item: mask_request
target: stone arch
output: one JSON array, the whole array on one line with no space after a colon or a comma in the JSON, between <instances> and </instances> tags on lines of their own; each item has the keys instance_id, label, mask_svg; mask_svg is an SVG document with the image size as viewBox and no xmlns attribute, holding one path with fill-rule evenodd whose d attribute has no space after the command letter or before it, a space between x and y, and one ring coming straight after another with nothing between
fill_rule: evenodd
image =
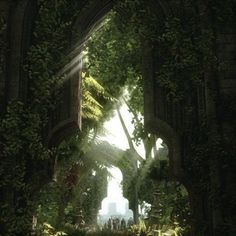
<instances>
[{"instance_id":1,"label":"stone arch","mask_svg":"<svg viewBox=\"0 0 236 236\"><path fill-rule=\"evenodd\" d=\"M75 35L73 37L77 42L79 37L79 41L80 45L82 40L82 43L90 34L90 33L94 28L103 18L113 7L117 1L118 0L97 0L92 3L87 9L80 14L74 23L73 28L74 33L75 31Z\"/></svg>"},{"instance_id":2,"label":"stone arch","mask_svg":"<svg viewBox=\"0 0 236 236\"><path fill-rule=\"evenodd\" d=\"M15 99L19 99L24 100L28 90L27 79L22 69L23 62L26 52L30 45L35 13L37 12L37 0L20 0L16 1L2 0L0 3L0 11L5 19L7 24L7 29L4 38L7 43L7 50L3 52L6 62L4 68L4 78L0 83L0 91L4 98L5 104L9 101ZM232 97L231 102L235 102L235 90L236 86L235 79L235 56L236 34L234 25L227 28L216 29L216 35L215 50L219 58L227 62L229 67L225 73L221 73L215 72L206 74L206 83L210 83L210 87L203 88L205 95L207 121L212 123L210 126L213 135L216 131L215 127L219 125L225 139L224 150L231 149L235 135L233 125L235 124L233 116L229 116L231 112L231 108L235 109L235 105L228 105L228 98ZM166 103L162 106L159 102L162 102L165 94L161 95L164 91L159 88L154 82L153 68L155 67L155 59L152 54L152 45L148 44L144 45L143 58L143 73L145 81L145 125L148 131L160 135L166 142L170 150L170 158L173 171L173 175L179 179L183 179L182 162L181 164L183 146L185 143L180 136L178 124L169 122L162 109ZM69 136L72 132L80 126L80 81L78 77L76 66L81 63L80 58L76 58L75 63L66 68L69 72L73 71L72 76L68 76L62 89L65 94L63 102L58 111L59 113L58 117L52 119L47 136L49 145L57 145L65 136ZM84 8L74 25L75 34L72 38L72 48L69 56L73 61L80 51L82 43L106 13L113 7L116 2L115 0L94 0L92 4L86 9ZM202 213L199 209L200 203L208 212L209 216L201 215L195 219L203 220L206 219L209 228L216 233L218 227L217 223L221 223L220 213L226 218L232 219L230 206L224 209L224 205L219 209L213 210L211 205L208 201L209 193L204 193L202 200L206 207L200 201L195 204L195 209ZM215 177L219 177L219 182L214 183L214 179L208 181L212 190L217 190L219 184L222 188L226 195L225 199L231 199L232 188L230 180L235 176L233 168L227 166L225 170L218 167L219 163L213 160L214 165L207 163ZM152 0L147 3L155 9L157 9L160 18L170 16L178 11L181 1L176 1ZM205 4L201 1L196 1L196 6L199 10L199 18L202 18L202 27L212 27ZM217 101L214 100L214 92L217 92ZM180 107L174 107L177 111L173 116L178 113ZM198 197L197 189L195 189L194 196ZM160 94L159 100L157 100L156 94ZM225 163L230 165L231 161L225 161ZM83 0L83 5L87 2ZM218 169L222 173L217 173Z\"/></svg>"},{"instance_id":3,"label":"stone arch","mask_svg":"<svg viewBox=\"0 0 236 236\"><path fill-rule=\"evenodd\" d=\"M70 64L73 66L66 67L62 70L70 75L65 80L62 90L64 100L56 112L56 118L55 114L51 116L46 137L46 143L50 146L55 146L63 139L73 134L81 126L80 111L80 102L81 98L80 89L80 72L76 68L82 61L80 56L81 46L88 35L99 23L107 12L111 10L116 1L114 0L98 0L93 2L79 15L73 27L73 31L70 54L67 56L76 62ZM2 7L7 25L7 35L6 37L10 39L7 47L9 48L8 53L6 56L6 76L2 86L4 90L3 93L5 104L12 100L19 99L23 101L27 100L28 86L28 77L23 69L24 61L27 55L27 52L32 43L32 38L35 16L37 15L38 7L36 0L25 0L21 1L18 1L13 5L9 0L0 4L0 11ZM85 1L82 5L86 5Z\"/></svg>"},{"instance_id":4,"label":"stone arch","mask_svg":"<svg viewBox=\"0 0 236 236\"><path fill-rule=\"evenodd\" d=\"M82 61L80 55L83 43L104 17L113 7L117 2L117 0L97 0L92 2L88 7L83 10L74 23L73 28L73 32L70 52L68 56L74 62L65 67L63 72L70 74L65 81L62 91L64 95L65 100L58 110L59 118L53 118L49 125L49 131L47 137L47 142L50 146L59 143L63 138L71 135L75 130L81 126L80 115L80 80L76 79L80 77L79 72L76 68ZM7 82L7 101L19 98L24 100L27 95L27 78L22 68L23 63L27 50L30 46L31 42L32 31L35 13L37 12L37 1L24 0L17 2L16 6L11 8L10 12L9 31L9 37L11 38L10 47L10 53L8 59L8 74L6 84ZM156 120L155 125L151 129L150 125L146 125L147 129L157 132L171 146L175 144L174 150L178 150L177 146L178 140L177 136L173 129L167 124L163 125L162 120ZM150 6L157 8L161 18L171 14L171 9L169 3L161 1L150 1ZM146 124L150 123L149 118L153 121L153 117L151 118L146 115ZM180 159L178 155L172 158L174 160ZM179 168L175 168L174 175L178 175L176 170ZM149 105L145 104L147 110ZM66 112L68 116L64 116ZM179 163L178 161L174 161L175 163ZM162 127L160 131L160 126Z\"/></svg>"},{"instance_id":5,"label":"stone arch","mask_svg":"<svg viewBox=\"0 0 236 236\"><path fill-rule=\"evenodd\" d=\"M149 59L154 60L149 56L153 53L151 51L147 52L144 45L143 55L143 59L146 63L143 64L143 71L142 71L145 81L145 87L144 89L148 95L145 99L145 126L147 130L151 133L155 133L159 135L167 144L169 148L170 163L171 167L171 171L174 177L181 180L183 175L181 167L180 141L177 133L168 123L163 120L159 119L153 115L151 109L154 105L154 92L153 87L154 87L152 74L153 72L153 66ZM72 44L71 52L69 56L73 62L71 66L67 66L65 70L69 71L73 71L73 75L76 71L76 67L79 63L76 59L80 60L80 54L82 49L82 45L90 35L91 32L93 32L102 20L105 15L112 9L117 2L117 0L98 0L93 2L77 19L74 24L73 29ZM164 1L160 0L158 1L151 1L148 3L152 8L157 9L159 17L162 18L170 17L176 9L173 5L172 2L168 3ZM147 48L151 49L150 44ZM121 13L122 15L122 8Z\"/></svg>"},{"instance_id":6,"label":"stone arch","mask_svg":"<svg viewBox=\"0 0 236 236\"><path fill-rule=\"evenodd\" d=\"M105 15L110 11L115 4L116 0L96 0L83 11L79 15L73 25L72 30L71 47L67 56L69 59L69 63L59 72L67 75L64 83L64 87L70 95L69 100L66 104L63 101L62 108L60 108L58 112L60 113L64 113L63 110L66 110L66 107L70 106L68 113L69 113L69 116L60 120L56 125L52 125L52 130L51 128L47 138L47 142L49 146L53 146L59 144L63 139L68 137L74 134L76 130L81 127L81 117L80 113L81 105L81 93L80 89L81 83L81 70L83 63L83 54L82 56L83 45L86 40L102 20ZM63 114L60 115L63 117Z\"/></svg>"},{"instance_id":7,"label":"stone arch","mask_svg":"<svg viewBox=\"0 0 236 236\"><path fill-rule=\"evenodd\" d=\"M53 146L59 143L65 138L73 134L81 126L80 113L80 73L78 64L82 66L82 61L81 54L82 46L91 33L101 21L106 14L110 11L117 2L117 0L96 0L90 5L82 11L74 23L73 28L73 33L71 41L71 48L68 56L73 62L68 65L62 70L68 74L63 86L62 91L64 99L57 111L57 118L53 117L49 123L49 128L46 142L49 146ZM33 26L34 14L37 10L37 1L24 0L17 2L16 8L12 8L10 25L11 51L9 58L9 72L7 85L8 91L8 100L27 95L27 76L22 80L24 72L21 67L27 50L31 44L30 40ZM181 149L180 138L177 131L167 122L154 113L154 106L156 106L154 98L155 94L159 88L155 88L156 85L153 82L153 75L154 59L152 55L152 45L144 45L143 54L143 74L145 81L145 127L149 132L158 134L167 143L170 153L170 163L173 176L180 180L183 178L183 172L181 166ZM157 9L160 18L170 17L177 8L174 7L173 1L167 2L160 0L158 1L151 1L148 3L153 8Z\"/></svg>"},{"instance_id":8,"label":"stone arch","mask_svg":"<svg viewBox=\"0 0 236 236\"><path fill-rule=\"evenodd\" d=\"M144 122L145 128L148 132L157 134L161 138L162 138L167 145L169 150L170 167L172 175L176 178L180 180L182 179L181 161L180 144L180 138L177 132L164 120L160 119L158 115L158 111L156 111L155 98L155 92L155 86L153 74L154 59L152 53L153 48L148 41L144 46L143 55L143 65L144 87L144 111L145 117Z\"/></svg>"}]
</instances>

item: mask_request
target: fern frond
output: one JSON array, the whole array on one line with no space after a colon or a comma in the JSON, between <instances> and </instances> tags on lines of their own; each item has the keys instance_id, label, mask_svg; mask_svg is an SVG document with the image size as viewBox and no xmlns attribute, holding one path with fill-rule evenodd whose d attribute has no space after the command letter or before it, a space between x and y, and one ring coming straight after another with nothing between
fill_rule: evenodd
<instances>
[{"instance_id":1,"label":"fern frond","mask_svg":"<svg viewBox=\"0 0 236 236\"><path fill-rule=\"evenodd\" d=\"M82 102L82 117L88 119L93 120L97 122L103 117L103 113L102 111L103 107L101 103L97 100L97 97L112 101L115 99L105 91L104 87L91 76L86 73L82 73L82 79L83 77L82 84L82 97L83 95Z\"/></svg>"},{"instance_id":2,"label":"fern frond","mask_svg":"<svg viewBox=\"0 0 236 236\"><path fill-rule=\"evenodd\" d=\"M83 96L83 100L82 107L85 106L92 106L90 105L101 107L99 108L103 108L103 107L92 95L89 91L85 91Z\"/></svg>"},{"instance_id":3,"label":"fern frond","mask_svg":"<svg viewBox=\"0 0 236 236\"><path fill-rule=\"evenodd\" d=\"M96 91L97 94L102 96L104 99L112 101L116 101L117 99L115 98L105 90L105 89L96 79L89 75L88 74L88 77L86 73L82 73L83 82L83 86L87 88L89 91L90 89Z\"/></svg>"}]
</instances>

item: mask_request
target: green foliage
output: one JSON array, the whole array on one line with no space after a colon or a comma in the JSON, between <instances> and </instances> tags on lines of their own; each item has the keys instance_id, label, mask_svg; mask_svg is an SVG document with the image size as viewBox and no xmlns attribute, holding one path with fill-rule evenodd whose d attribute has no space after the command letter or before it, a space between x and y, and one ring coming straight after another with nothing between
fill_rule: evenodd
<instances>
[{"instance_id":1,"label":"green foliage","mask_svg":"<svg viewBox=\"0 0 236 236\"><path fill-rule=\"evenodd\" d=\"M135 225L132 225L130 230L133 234L138 235L136 234L141 235L146 235L148 232L148 230L146 226L144 221L142 219L141 221L140 219L139 224Z\"/></svg>"},{"instance_id":2,"label":"green foliage","mask_svg":"<svg viewBox=\"0 0 236 236\"><path fill-rule=\"evenodd\" d=\"M115 12L110 12L104 21L104 23L100 29L93 34L87 44L88 52L88 67L91 75L99 82L104 85L108 92L117 98L122 94L123 88L125 86L128 79L133 81L137 75L136 69L140 69L140 63L137 62L140 61L139 51L140 49L139 42L133 35L129 35L128 29L120 29L118 17Z\"/></svg>"},{"instance_id":3,"label":"green foliage","mask_svg":"<svg viewBox=\"0 0 236 236\"><path fill-rule=\"evenodd\" d=\"M189 95L189 91L196 89L203 81L203 74L208 70L213 68L217 69L219 62L216 56L213 52L214 33L211 27L201 31L202 23L199 19L198 13L196 10L194 1L183 1L181 6L176 3L172 3L176 9L170 17L163 17L160 11L157 15L155 6L151 9L150 5L144 3L144 1L125 1L125 3L121 3L121 7L126 7L126 12L125 19L133 26L129 27L138 33L135 34L144 41L150 41L149 47L153 47L155 61L154 65L156 70L155 72L158 85L165 89L167 92L167 99L176 102L184 99L186 100ZM136 9L136 13L131 13L134 8ZM192 9L188 7L192 5Z\"/></svg>"},{"instance_id":4,"label":"green foliage","mask_svg":"<svg viewBox=\"0 0 236 236\"><path fill-rule=\"evenodd\" d=\"M99 125L104 118L106 114L103 110L103 104L113 100L112 96L107 93L103 86L96 81L93 77L89 76L88 77L86 73L81 77L83 78L82 83L82 93L83 97L82 102L82 117L85 119L90 120L90 123L92 122L96 124ZM92 125L90 124L91 127L92 129Z\"/></svg>"},{"instance_id":5,"label":"green foliage","mask_svg":"<svg viewBox=\"0 0 236 236\"><path fill-rule=\"evenodd\" d=\"M60 231L56 231L50 224L46 223L45 222L40 230L40 235L45 236L59 236L68 235L64 232Z\"/></svg>"},{"instance_id":6,"label":"green foliage","mask_svg":"<svg viewBox=\"0 0 236 236\"><path fill-rule=\"evenodd\" d=\"M66 224L64 228L64 230L67 234L69 236L83 236L87 235L86 231L82 229L74 229L76 228L72 225L68 224Z\"/></svg>"},{"instance_id":7,"label":"green foliage","mask_svg":"<svg viewBox=\"0 0 236 236\"><path fill-rule=\"evenodd\" d=\"M43 122L46 123L49 110L55 108L59 95L57 90L63 79L56 76L65 63L65 51L69 46L68 35L71 28L74 13L70 13L66 10L70 4L69 1L43 1L39 1L39 13L35 24L34 35L34 43L31 47L28 54L26 69L29 75L30 90L29 99L29 104L33 110L39 111Z\"/></svg>"},{"instance_id":8,"label":"green foliage","mask_svg":"<svg viewBox=\"0 0 236 236\"><path fill-rule=\"evenodd\" d=\"M197 114L195 96L199 88L205 84L204 78L207 72L217 72L221 67L221 63L215 54L215 32L235 22L235 1L229 0L223 2L218 0L208 1L207 19L199 19L196 1L188 0L181 1L181 7L174 1L177 11L173 8L173 16L165 17L161 12L157 14L154 0L150 5L144 0L135 1L127 0L119 2L116 9L118 13L120 6L123 10L122 17L117 13L110 13L107 18L101 30L92 35L87 45L88 49L88 70L91 75L85 79L84 106L84 115L87 111L87 118L97 121L103 121L106 117L102 111L109 111L113 105L110 101L110 94L117 99L126 85L131 92L127 103L138 119L134 119L136 130L133 138L138 142L148 136L143 130L142 118L138 116L143 113L142 107L143 81L141 74L141 42L148 40L153 48L156 72L156 82L166 93L166 100L175 104L182 102L185 106L183 111L190 122L186 126L182 132L188 138L187 143L189 147L185 154L188 158L184 157L183 166L185 171L198 191L209 193L210 200L218 206L220 199L223 203L228 198L232 204L234 199L225 194L226 190L220 191L220 186L211 186L210 181L215 176L214 169L221 162L221 176L230 169L232 174L234 165L230 166L235 153L235 146L227 147L231 151L226 151L222 137L209 131L210 126L203 117L200 121L198 127L193 127L196 122ZM57 152L53 152L45 147L43 143L43 133L48 122L48 114L54 110L61 98L58 91L63 82L63 78L56 76L64 63L66 49L70 46L69 40L71 33L72 25L85 1L53 0L38 0L39 8L33 36L33 44L29 51L25 69L28 74L29 93L25 104L20 101L13 101L7 104L6 113L1 115L0 132L0 148L1 152L0 177L1 206L0 211L0 224L5 226L0 232L4 235L27 234L31 227L31 218L34 204L32 196L41 186L44 181L48 181L50 175L45 168L52 160L52 155L58 158L59 166L56 173L62 192L59 201L63 200L69 216L71 203L66 205L71 199L74 188L82 176L89 176L88 181L81 185L80 194L89 186L93 186L92 194L87 193L87 201L92 198L98 185L103 181L99 178L95 179L87 169L92 166L99 170L97 163L92 163L83 156L90 143L85 139L79 143L83 147L78 160L76 145L72 144L67 147L63 147ZM44 209L39 209L39 214L42 219L47 211L50 220L54 220L60 205L54 195L56 191L49 192L54 188L42 193L41 200L46 202L48 196L53 197ZM5 70L5 60L6 46L4 42L5 38L6 26L5 20L0 18L0 76ZM88 206L82 205L87 210L86 216L90 221L93 209L97 210L102 191L97 200ZM154 179L160 176L154 176L155 172L149 171ZM92 138L97 134L94 127ZM227 211L232 211L231 207L226 207ZM147 178L140 178L144 183ZM227 183L229 177L224 177ZM227 188L234 188L233 184Z\"/></svg>"},{"instance_id":9,"label":"green foliage","mask_svg":"<svg viewBox=\"0 0 236 236\"><path fill-rule=\"evenodd\" d=\"M42 230L43 224L46 222L51 225L54 226L56 225L56 220L57 218L60 199L61 190L59 185L55 182L51 182L45 186L41 189L38 197L37 206L37 230Z\"/></svg>"},{"instance_id":10,"label":"green foliage","mask_svg":"<svg viewBox=\"0 0 236 236\"><path fill-rule=\"evenodd\" d=\"M124 195L130 200L130 207L133 207L135 199L133 198L134 194L134 186L136 186L138 196L139 204L147 203L151 204L151 208L146 210L146 214L148 214L147 224L154 230L155 225L164 232L168 229L175 229L177 224L184 232L188 232L191 218L188 194L184 187L180 186L176 183L170 181L168 176L169 162L164 151L160 150L157 156L153 159L149 159L143 162L139 167L136 173L130 164L126 164L129 159L122 159L123 166L125 164L123 186ZM140 227L135 225L134 230L139 231ZM127 169L131 166L131 170Z\"/></svg>"},{"instance_id":11,"label":"green foliage","mask_svg":"<svg viewBox=\"0 0 236 236\"><path fill-rule=\"evenodd\" d=\"M227 141L232 148L226 148L223 135L221 134L219 122L222 104L217 106L217 99L219 92L216 78L224 63L220 61L220 57L217 53L217 38L219 33L231 32L235 24L235 1L228 0L224 2L216 0L201 4L199 5L197 1L188 0L184 1L175 1L169 2L161 6L156 1L150 1L150 4L145 4L143 0L135 1L131 1L127 0L122 2L119 6L123 9L122 13L123 21L126 25L129 23L139 36L143 42L148 42L148 47L152 48L152 65L155 70L155 86L162 94L165 110L168 106L179 107L178 113L183 117L180 131L171 120L161 116L163 112L160 109L158 115L175 129L176 128L181 137L182 147L182 156L184 172L186 176L183 181L194 189L198 189L196 195L201 194L210 196L207 200L220 209L229 209L226 204L223 204L222 195L226 196L224 184L229 181L225 179L223 182L219 181L219 176L224 176L225 170L231 171L227 163L235 166L231 149L235 150L235 144L231 141ZM210 91L213 101L216 105L216 119L209 116L206 110L212 105L201 104L201 99L210 101L198 92L201 91ZM229 100L233 101L235 98L231 98L227 101L231 104ZM231 193L227 198L232 200ZM226 167L221 169L222 164ZM230 112L221 112L225 114ZM161 105L157 108L161 109Z\"/></svg>"},{"instance_id":12,"label":"green foliage","mask_svg":"<svg viewBox=\"0 0 236 236\"><path fill-rule=\"evenodd\" d=\"M0 190L2 194L1 199L1 225L5 225L5 228L1 229L1 233L5 235L14 235L21 232L27 234L31 227L31 220L33 208L33 200L32 195L40 188L44 181L49 181L49 174L45 168L50 162L52 152L44 146L42 132L48 121L48 114L56 105L55 99L56 93L55 88L59 88L60 80L56 75L61 68L64 50L69 47L68 34L75 13L67 10L68 6L72 5L71 1L60 1L39 1L39 11L35 25L34 31L33 44L29 51L25 68L29 78L28 81L29 91L27 101L13 101L8 104L6 113L1 118L0 134L1 158L0 172L1 182ZM5 24L1 19L1 34L4 34Z\"/></svg>"},{"instance_id":13,"label":"green foliage","mask_svg":"<svg viewBox=\"0 0 236 236\"><path fill-rule=\"evenodd\" d=\"M98 78L99 81L105 81L107 87L107 77L119 76L119 78L125 78L121 81L117 79L108 82L114 84L110 87L108 87L108 91L114 88L119 88L120 85L126 85L130 93L124 99L130 110L134 115L133 121L135 128L133 139L139 144L141 140L145 141L147 148L152 142L152 141L148 134L144 132L143 121L141 114L143 114L143 99L143 82L141 74L141 61L139 60L130 59L130 55L138 57L141 53L140 35L128 26L126 27L131 31L128 33L125 28L121 30L122 20L116 13L111 13L98 33L97 31L91 38L88 44L88 65L89 69L95 78ZM131 209L134 209L135 199L135 187L138 187L138 197L140 202L145 201L149 203L153 203L153 193L156 187L155 181L159 181L167 178L167 170L168 166L163 165L168 161L157 159L153 162L146 160L137 171L134 171L135 163L132 163L131 153L127 150L127 154L120 161L119 165L123 171L124 175L123 188L125 196L129 199ZM170 207L164 207L165 213L161 219L161 224L171 224L171 214L174 210L174 204L177 202L173 198L177 195L173 192L167 192L170 191L162 187L163 195L168 197L162 199L162 204ZM177 36L173 33L173 29L182 36L182 34L178 32L177 24L173 23L172 28L168 31L166 27L166 35L160 36L159 41L163 40L166 44L166 38L169 37L169 47ZM124 50L117 51L117 47L119 47L122 41ZM131 25L134 27L139 27L141 25ZM167 72L170 68L166 68ZM179 90L175 92L179 94ZM120 95L118 92L116 96ZM125 45L128 45L126 49Z\"/></svg>"},{"instance_id":14,"label":"green foliage","mask_svg":"<svg viewBox=\"0 0 236 236\"><path fill-rule=\"evenodd\" d=\"M80 183L76 191L77 196L74 200L74 204L76 205L77 203L77 209L82 209L84 217L84 219L87 225L91 225L96 224L97 215L99 210L101 206L101 201L106 197L107 189L107 169L105 168L99 168L95 170L97 171L91 170L89 173Z\"/></svg>"},{"instance_id":15,"label":"green foliage","mask_svg":"<svg viewBox=\"0 0 236 236\"><path fill-rule=\"evenodd\" d=\"M87 65L89 72L96 80L104 86L107 92L117 99L124 93L124 90L128 90L128 95L124 96L125 103L128 105L130 111L134 116L133 123L135 124L134 139L137 143L140 143L140 137L144 139L147 134L144 132L143 121L143 82L141 74L141 53L142 49L140 40L137 33L132 30L128 24L124 26L120 15L114 11L108 14L105 19L99 30L93 33L87 44L87 59L88 57ZM103 108L107 111L106 107L111 108L110 104L108 104Z\"/></svg>"},{"instance_id":16,"label":"green foliage","mask_svg":"<svg viewBox=\"0 0 236 236\"><path fill-rule=\"evenodd\" d=\"M42 231L44 222L48 222L53 228L63 230L70 235L82 233L75 228L79 221L79 215L81 211L87 225L94 223L102 200L106 196L107 180L107 171L96 158L85 155L89 151L89 147L84 146L84 143L91 145L92 140L89 135L81 133L80 137L77 135L69 140L62 142L56 151L56 159L54 181L46 186L40 191L39 200L37 201L38 229Z\"/></svg>"},{"instance_id":17,"label":"green foliage","mask_svg":"<svg viewBox=\"0 0 236 236\"><path fill-rule=\"evenodd\" d=\"M172 19L167 19L164 30L157 39L158 48L156 53L159 60L164 59L156 73L157 80L159 85L167 90L167 99L175 102L188 99L189 101L189 96L188 92L191 90L194 91L198 86L202 84L204 78L203 74L212 67L216 67L218 63L213 53L213 32L209 31L206 31L201 34L193 31L194 28L198 28L198 26L191 25L192 21L190 19L190 25L186 24L183 25L184 18L174 18Z\"/></svg>"},{"instance_id":18,"label":"green foliage","mask_svg":"<svg viewBox=\"0 0 236 236\"><path fill-rule=\"evenodd\" d=\"M31 196L32 191L37 187L35 185L39 177L30 172L31 170L27 168L30 163L34 162L39 164L50 157L50 151L45 148L42 143L41 136L39 135L40 127L39 116L30 112L24 105L22 102L17 101L13 101L9 104L6 115L1 119L0 132L1 163L0 166L0 176L1 180L0 189L2 196L6 198L5 202L1 206L0 217L8 227L4 233L9 232L10 235L19 230L26 230L31 224L31 219L22 217L24 215L30 215L33 206Z\"/></svg>"}]
</instances>

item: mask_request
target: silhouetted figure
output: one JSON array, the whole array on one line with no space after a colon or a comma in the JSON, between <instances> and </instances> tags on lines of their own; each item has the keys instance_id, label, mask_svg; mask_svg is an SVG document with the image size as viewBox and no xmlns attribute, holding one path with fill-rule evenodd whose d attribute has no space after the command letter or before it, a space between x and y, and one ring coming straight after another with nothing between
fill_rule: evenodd
<instances>
[{"instance_id":1,"label":"silhouetted figure","mask_svg":"<svg viewBox=\"0 0 236 236\"><path fill-rule=\"evenodd\" d=\"M107 224L108 227L108 230L112 230L112 222L111 218L109 218L108 222L108 226Z\"/></svg>"},{"instance_id":2,"label":"silhouetted figure","mask_svg":"<svg viewBox=\"0 0 236 236\"><path fill-rule=\"evenodd\" d=\"M126 228L126 222L124 218L122 218L121 223L121 230L125 230Z\"/></svg>"},{"instance_id":3,"label":"silhouetted figure","mask_svg":"<svg viewBox=\"0 0 236 236\"><path fill-rule=\"evenodd\" d=\"M116 223L117 225L116 219L113 219L112 222L113 230L116 230Z\"/></svg>"}]
</instances>

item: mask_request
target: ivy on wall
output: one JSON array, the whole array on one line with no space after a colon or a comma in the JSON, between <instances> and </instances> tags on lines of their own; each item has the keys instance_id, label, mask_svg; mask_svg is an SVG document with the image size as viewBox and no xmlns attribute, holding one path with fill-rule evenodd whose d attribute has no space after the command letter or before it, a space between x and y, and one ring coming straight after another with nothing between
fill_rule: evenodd
<instances>
[{"instance_id":1,"label":"ivy on wall","mask_svg":"<svg viewBox=\"0 0 236 236\"><path fill-rule=\"evenodd\" d=\"M29 50L24 70L28 73L29 92L27 101L23 101L15 100L8 103L6 113L1 117L0 134L1 161L0 168L0 173L1 183L0 187L1 195L0 199L1 203L0 210L0 234L7 235L27 235L31 228L32 215L34 204L34 200L33 196L40 188L43 183L49 181L51 176L52 167L47 168L52 161L52 151L45 147L42 129L47 125L49 112L55 108L58 101L57 96L57 89L62 83L62 79L55 75L64 65L64 59L66 51L70 46L70 38L73 22L80 9L77 1L58 0L52 1L38 0L38 14L36 18L32 45ZM0 20L0 37L4 33L5 27L4 21ZM4 63L1 63L1 67L0 74L3 70ZM1 51L1 61L3 60Z\"/></svg>"},{"instance_id":2,"label":"ivy on wall","mask_svg":"<svg viewBox=\"0 0 236 236\"><path fill-rule=\"evenodd\" d=\"M1 201L3 201L1 206L0 223L2 225L6 225L6 229L2 229L1 233L9 233L9 235L15 235L15 232L21 230L26 233L28 228L31 226L31 220L27 217L21 217L24 215L28 215L32 209L32 200L31 193L35 188L34 184L37 183L34 172L30 173L29 164L33 168L34 164L46 159L50 156L50 151L43 147L41 138L39 134L41 129L38 114L33 114L25 107L23 103L14 101L8 105L7 113L6 114L1 121L0 130L1 137L0 141L1 155L0 176L1 182L0 186L1 192Z\"/></svg>"},{"instance_id":3,"label":"ivy on wall","mask_svg":"<svg viewBox=\"0 0 236 236\"><path fill-rule=\"evenodd\" d=\"M38 0L39 9L34 31L33 46L30 48L25 68L29 76L29 92L28 99L25 104L21 101L13 101L9 103L5 114L1 116L0 135L0 146L1 154L0 174L1 180L0 189L1 193L0 220L1 227L0 233L4 235L16 235L22 233L26 234L30 228L32 211L32 196L38 181L41 185L43 178L48 178L47 173L38 174L41 170L50 160L52 152L43 145L42 129L48 123L48 113L55 108L56 104L53 98L58 98L56 87L62 83L63 78L59 78L56 74L62 67L66 49L70 47L72 25L81 9L79 1L59 0ZM209 120L203 118L200 123L196 123L196 104L193 96L198 87L204 83L204 75L206 71L216 71L221 67L221 63L216 56L214 47L216 30L221 29L227 21L227 28L235 19L235 1L229 0L223 2L218 0L208 2L208 8L211 18L205 19L199 19L199 15L195 12L196 6L195 1L187 0L183 1L186 11L181 11L173 18L166 18L162 14L158 15L144 0L134 1L121 1L121 5L125 10L122 17L125 23L129 22L142 41L146 39L150 40L155 49L155 57L160 60L159 69L156 73L157 84L167 91L167 99L175 103L182 101L189 101L186 113L190 114L187 119L194 121L185 127L183 133L188 139L183 141L191 145L184 155L184 167L197 188L209 191L209 195L217 201L228 198L224 191L219 193L217 185L212 188L212 175L216 175L213 170L206 176L209 167L216 169L211 163L217 165L222 162L221 174L228 170L236 147L224 147L224 141L220 135L211 133ZM0 51L0 76L4 70L4 52ZM0 19L0 38L4 35L6 25L3 19ZM4 46L1 39L0 44L1 51ZM197 178L201 172L200 180ZM193 124L198 124L194 129Z\"/></svg>"},{"instance_id":4,"label":"ivy on wall","mask_svg":"<svg viewBox=\"0 0 236 236\"><path fill-rule=\"evenodd\" d=\"M235 195L228 190L233 188L234 184L228 177L223 177L226 170L233 174L232 167L234 163L235 143L223 134L221 123L225 119L223 114L219 117L224 107L228 105L218 104L219 96L218 78L219 72L223 73L226 69L225 62L219 57L216 44L219 33L232 32L232 27L235 23L235 1L228 0L224 2L216 0L201 4L197 1L186 0L182 1L173 1L168 7L168 3L160 4L156 1L150 1L150 5L145 5L144 1L128 1L122 1L121 5L125 10L121 12L124 24L130 23L142 42L148 41L152 51L155 71L154 80L155 86L161 89L165 97L164 101L173 107L180 107L179 114L183 114L183 119L178 131L181 138L182 147L182 165L185 177L181 180L195 191L193 195L202 197L204 202L211 202L203 211L212 213L214 207L217 212L232 212L228 205L224 203L226 199L230 199L230 205L235 206ZM227 218L218 218L217 232L227 232L227 224L232 226L232 219ZM226 102L235 112L232 103L236 98L229 97ZM208 110L215 110L214 114L209 115ZM204 224L203 216L198 222ZM204 228L199 235L206 233ZM205 97L210 90L210 97ZM168 119L169 124L174 126ZM163 11L156 11L162 8ZM228 188L223 184L227 183ZM205 100L209 104L204 104ZM135 13L132 13L135 8Z\"/></svg>"}]
</instances>

